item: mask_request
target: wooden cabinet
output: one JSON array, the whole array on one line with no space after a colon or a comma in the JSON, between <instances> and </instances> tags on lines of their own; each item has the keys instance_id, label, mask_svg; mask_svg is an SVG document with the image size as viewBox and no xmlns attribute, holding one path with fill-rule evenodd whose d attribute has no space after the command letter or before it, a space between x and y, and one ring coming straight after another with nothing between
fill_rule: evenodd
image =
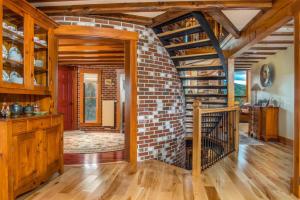
<instances>
[{"instance_id":1,"label":"wooden cabinet","mask_svg":"<svg viewBox=\"0 0 300 200\"><path fill-rule=\"evenodd\" d=\"M13 0L0 0L0 7L1 11L0 20L0 50L3 54L0 58L0 93L28 94L43 95L50 95L53 90L53 76L56 59L57 46L53 31L57 26L57 24L45 15L34 8L30 4L24 0L17 1Z\"/></svg>"},{"instance_id":2,"label":"wooden cabinet","mask_svg":"<svg viewBox=\"0 0 300 200\"><path fill-rule=\"evenodd\" d=\"M250 134L255 137L259 139L263 139L263 140L267 141L271 139L278 139L278 122L279 108L277 107L263 107L253 106L251 109L250 131Z\"/></svg>"},{"instance_id":3,"label":"wooden cabinet","mask_svg":"<svg viewBox=\"0 0 300 200\"><path fill-rule=\"evenodd\" d=\"M0 120L0 175L1 179L0 184L0 200L11 200L24 193L33 189L45 181L56 172L63 172L63 115L47 115L49 116L29 117L13 119L6 119Z\"/></svg>"}]
</instances>

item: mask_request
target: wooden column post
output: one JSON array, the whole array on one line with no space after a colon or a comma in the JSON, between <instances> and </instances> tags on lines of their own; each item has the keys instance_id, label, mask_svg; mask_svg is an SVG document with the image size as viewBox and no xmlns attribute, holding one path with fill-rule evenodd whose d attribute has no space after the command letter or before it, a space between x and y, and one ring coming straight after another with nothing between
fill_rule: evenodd
<instances>
[{"instance_id":1,"label":"wooden column post","mask_svg":"<svg viewBox=\"0 0 300 200\"><path fill-rule=\"evenodd\" d=\"M238 155L239 149L239 130L240 112L238 108L235 112L235 118L234 116L235 121L232 123L235 123L235 129L234 133L235 141L235 151L236 155Z\"/></svg>"},{"instance_id":2,"label":"wooden column post","mask_svg":"<svg viewBox=\"0 0 300 200\"><path fill-rule=\"evenodd\" d=\"M294 31L295 29L294 38L294 75L295 73L294 79L295 83L294 96L294 146L293 168L292 189L293 194L298 197L300 196L299 178L300 170L300 161L299 157L300 151L300 144L299 146L300 140L299 136L300 134L300 81L300 14L298 11L295 15L294 22Z\"/></svg>"},{"instance_id":3,"label":"wooden column post","mask_svg":"<svg viewBox=\"0 0 300 200\"><path fill-rule=\"evenodd\" d=\"M230 58L228 60L228 80L227 85L228 91L227 89L228 97L228 107L233 107L234 105L235 99L234 82L234 59Z\"/></svg>"},{"instance_id":4,"label":"wooden column post","mask_svg":"<svg viewBox=\"0 0 300 200\"><path fill-rule=\"evenodd\" d=\"M193 155L192 162L192 175L195 176L200 176L201 174L201 133L201 129L202 123L201 125L202 120L201 111L200 112L201 103L199 100L195 100L193 104L193 147L192 157Z\"/></svg>"},{"instance_id":5,"label":"wooden column post","mask_svg":"<svg viewBox=\"0 0 300 200\"><path fill-rule=\"evenodd\" d=\"M126 148L125 157L130 163L133 171L135 171L137 166L137 40L129 40L125 42L125 136L125 150Z\"/></svg>"},{"instance_id":6,"label":"wooden column post","mask_svg":"<svg viewBox=\"0 0 300 200\"><path fill-rule=\"evenodd\" d=\"M247 92L246 96L247 94L247 102L251 103L251 80L252 82L251 74L251 70L247 70L247 84L246 82L247 86L246 91L247 89L246 93Z\"/></svg>"}]
</instances>

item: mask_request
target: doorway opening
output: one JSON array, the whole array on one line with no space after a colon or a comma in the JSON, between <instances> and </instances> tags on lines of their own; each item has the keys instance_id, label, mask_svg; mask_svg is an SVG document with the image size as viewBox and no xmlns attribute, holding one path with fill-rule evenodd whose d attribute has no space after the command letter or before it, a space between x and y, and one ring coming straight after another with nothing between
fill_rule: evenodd
<instances>
[{"instance_id":1,"label":"doorway opening","mask_svg":"<svg viewBox=\"0 0 300 200\"><path fill-rule=\"evenodd\" d=\"M137 34L133 32L114 30L107 31L107 28L84 27L76 26L61 26L56 31L56 35L58 39L58 99L57 103L59 112L64 114L65 131L64 140L65 164L91 164L124 160L130 161L134 166L137 158L136 149L136 115L136 89L136 46Z\"/></svg>"}]
</instances>

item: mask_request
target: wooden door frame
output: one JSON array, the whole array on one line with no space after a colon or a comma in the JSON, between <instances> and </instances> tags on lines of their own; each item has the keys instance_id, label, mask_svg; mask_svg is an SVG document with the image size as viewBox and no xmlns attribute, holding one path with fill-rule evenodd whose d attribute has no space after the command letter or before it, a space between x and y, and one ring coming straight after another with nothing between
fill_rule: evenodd
<instances>
[{"instance_id":1,"label":"wooden door frame","mask_svg":"<svg viewBox=\"0 0 300 200\"><path fill-rule=\"evenodd\" d=\"M130 163L133 170L136 170L137 160L137 49L138 33L110 28L89 27L85 26L69 25L62 25L54 30L55 37L60 38L78 38L82 37L87 38L104 38L115 39L124 41L125 46L124 51L125 49L125 92L126 90L125 99L125 159Z\"/></svg>"},{"instance_id":2,"label":"wooden door frame","mask_svg":"<svg viewBox=\"0 0 300 200\"><path fill-rule=\"evenodd\" d=\"M118 69L116 70L117 78L117 95L116 112L116 117L115 115L116 121L116 126L115 126L117 131L120 131L122 127L120 127L120 123L122 119L120 114L121 110L120 102L121 100L120 94L121 90L120 85L120 76L121 74L125 74L125 70L123 69Z\"/></svg>"}]
</instances>

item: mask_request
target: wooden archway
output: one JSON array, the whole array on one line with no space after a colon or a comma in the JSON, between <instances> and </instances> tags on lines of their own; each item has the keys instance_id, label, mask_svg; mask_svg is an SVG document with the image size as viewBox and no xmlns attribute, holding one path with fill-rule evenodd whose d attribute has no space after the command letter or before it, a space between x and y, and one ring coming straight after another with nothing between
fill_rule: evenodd
<instances>
[{"instance_id":1,"label":"wooden archway","mask_svg":"<svg viewBox=\"0 0 300 200\"><path fill-rule=\"evenodd\" d=\"M125 64L124 62L125 70L125 94L126 92L125 101L125 157L128 162L130 162L131 165L135 170L137 161L137 47L138 33L121 30L118 30L110 28L104 28L70 25L61 25L54 31L56 39L63 38L104 38L120 40L125 41ZM57 86L57 79L56 81L56 88Z\"/></svg>"}]
</instances>

